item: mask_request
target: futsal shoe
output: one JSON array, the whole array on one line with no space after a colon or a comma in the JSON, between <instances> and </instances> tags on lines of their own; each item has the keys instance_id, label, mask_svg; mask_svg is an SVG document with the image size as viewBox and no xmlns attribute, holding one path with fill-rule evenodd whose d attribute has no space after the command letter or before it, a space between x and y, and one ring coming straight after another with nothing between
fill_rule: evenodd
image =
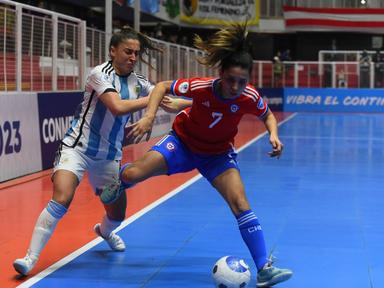
<instances>
[{"instance_id":1,"label":"futsal shoe","mask_svg":"<svg viewBox=\"0 0 384 288\"><path fill-rule=\"evenodd\" d=\"M97 190L97 194L99 195L102 202L107 205L111 204L118 200L122 193L124 193L126 188L127 189L132 187L136 184L126 184L122 182L118 182L120 183L115 183L104 186L101 190Z\"/></svg>"},{"instance_id":2,"label":"futsal shoe","mask_svg":"<svg viewBox=\"0 0 384 288\"><path fill-rule=\"evenodd\" d=\"M120 185L120 181L117 181L114 183L106 185L101 189L97 189L97 194L100 198L103 203L104 204L108 205L114 203L120 196L122 192L123 194L124 188Z\"/></svg>"},{"instance_id":3,"label":"futsal shoe","mask_svg":"<svg viewBox=\"0 0 384 288\"><path fill-rule=\"evenodd\" d=\"M100 228L101 223L99 223L94 226L94 230L96 234L104 239L108 244L112 250L120 252L124 251L126 247L124 242L121 238L120 236L119 236L113 232L112 231L108 237L104 237L101 233Z\"/></svg>"},{"instance_id":4,"label":"futsal shoe","mask_svg":"<svg viewBox=\"0 0 384 288\"><path fill-rule=\"evenodd\" d=\"M32 256L27 253L27 255L23 258L16 259L13 264L14 269L20 274L24 276L28 275L28 274L34 267L38 259Z\"/></svg>"},{"instance_id":5,"label":"futsal shoe","mask_svg":"<svg viewBox=\"0 0 384 288\"><path fill-rule=\"evenodd\" d=\"M116 179L116 181L110 184L105 185L105 186L100 189L97 189L97 190L96 194L99 195L102 202L107 205L114 203L120 197L122 193L124 193L126 189L131 188L136 185L135 183L131 184L132 183L126 183L121 180L120 181L123 171L132 163L127 163L121 166L119 173L119 179Z\"/></svg>"},{"instance_id":6,"label":"futsal shoe","mask_svg":"<svg viewBox=\"0 0 384 288\"><path fill-rule=\"evenodd\" d=\"M288 280L293 274L292 270L287 269L283 269L275 267L268 263L267 267L264 268L257 273L257 287L269 287L284 281Z\"/></svg>"}]
</instances>

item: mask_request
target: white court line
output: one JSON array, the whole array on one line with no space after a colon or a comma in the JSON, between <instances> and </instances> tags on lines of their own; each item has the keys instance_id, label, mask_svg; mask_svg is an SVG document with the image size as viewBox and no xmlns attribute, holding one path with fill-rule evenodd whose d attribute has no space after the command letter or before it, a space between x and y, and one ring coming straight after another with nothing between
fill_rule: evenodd
<instances>
[{"instance_id":1,"label":"white court line","mask_svg":"<svg viewBox=\"0 0 384 288\"><path fill-rule=\"evenodd\" d=\"M16 287L19 288L25 288L30 287L34 284L38 282L52 273L95 246L103 241L102 237L97 237L97 238L88 243L65 257L29 279ZM122 223L115 231L117 232L124 228L142 216L167 200L171 198L201 178L203 177L200 174L195 176L186 182L170 192L144 208L122 222ZM269 132L266 131L248 142L238 149L237 152L239 152L251 145ZM294 113L282 121L278 123L279 126L290 120L298 114Z\"/></svg>"},{"instance_id":2,"label":"white court line","mask_svg":"<svg viewBox=\"0 0 384 288\"><path fill-rule=\"evenodd\" d=\"M16 287L23 288L29 287L36 283L60 268L79 256L92 248L103 241L104 241L102 237L97 237L97 238L88 243L57 262L53 264L44 270L29 279ZM115 231L119 231L127 226L148 212L175 195L198 180L203 176L197 175L192 178L183 184L157 200L136 213L122 222L122 223Z\"/></svg>"},{"instance_id":3,"label":"white court line","mask_svg":"<svg viewBox=\"0 0 384 288\"><path fill-rule=\"evenodd\" d=\"M384 139L383 138L375 137L371 137L367 138L367 136L356 137L342 136L317 136L299 135L289 135L285 136L280 136L280 138L285 139L305 139L324 140L342 140L361 141L367 141L365 142L372 141L384 141Z\"/></svg>"}]
</instances>

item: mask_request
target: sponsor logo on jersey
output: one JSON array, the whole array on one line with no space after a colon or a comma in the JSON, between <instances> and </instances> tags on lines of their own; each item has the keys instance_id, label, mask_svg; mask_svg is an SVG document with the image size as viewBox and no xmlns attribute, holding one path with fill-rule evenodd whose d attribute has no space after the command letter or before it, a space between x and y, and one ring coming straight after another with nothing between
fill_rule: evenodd
<instances>
[{"instance_id":1,"label":"sponsor logo on jersey","mask_svg":"<svg viewBox=\"0 0 384 288\"><path fill-rule=\"evenodd\" d=\"M172 142L168 142L166 145L166 148L170 151L174 150L175 148L174 144Z\"/></svg>"},{"instance_id":2,"label":"sponsor logo on jersey","mask_svg":"<svg viewBox=\"0 0 384 288\"><path fill-rule=\"evenodd\" d=\"M232 104L230 108L231 112L235 113L236 112L239 110L239 106L235 104Z\"/></svg>"},{"instance_id":3,"label":"sponsor logo on jersey","mask_svg":"<svg viewBox=\"0 0 384 288\"><path fill-rule=\"evenodd\" d=\"M181 93L185 93L187 92L189 87L189 83L187 82L182 82L179 86L179 90Z\"/></svg>"},{"instance_id":4,"label":"sponsor logo on jersey","mask_svg":"<svg viewBox=\"0 0 384 288\"><path fill-rule=\"evenodd\" d=\"M260 97L259 101L257 105L258 109L264 109L265 105L265 103L263 99L263 98Z\"/></svg>"},{"instance_id":5,"label":"sponsor logo on jersey","mask_svg":"<svg viewBox=\"0 0 384 288\"><path fill-rule=\"evenodd\" d=\"M202 105L207 106L205 107L210 107L210 102L208 101L204 101L206 102L202 102Z\"/></svg>"}]
</instances>

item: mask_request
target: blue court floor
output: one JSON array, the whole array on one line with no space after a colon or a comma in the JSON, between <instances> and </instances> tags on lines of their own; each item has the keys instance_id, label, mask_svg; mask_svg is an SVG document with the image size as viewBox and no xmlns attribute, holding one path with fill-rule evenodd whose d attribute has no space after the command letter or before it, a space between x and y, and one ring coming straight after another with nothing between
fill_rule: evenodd
<instances>
[{"instance_id":1,"label":"blue court floor","mask_svg":"<svg viewBox=\"0 0 384 288\"><path fill-rule=\"evenodd\" d=\"M266 135L241 151L238 158L250 202L263 227L268 248L277 257L276 266L291 268L294 272L294 278L276 287L295 288L384 288L384 175L384 114L321 114L299 114L280 126L280 136L285 145L284 155L280 160L272 159L266 155L270 148ZM127 250L123 253L111 252L105 242L101 242L67 264L36 283L32 287L148 287L165 288L212 287L211 268L218 258L225 255L236 255L244 258L252 268L252 281L248 287L255 287L255 267L238 231L237 223L224 202L205 179L199 178L174 196L143 215L118 232L126 242Z\"/></svg>"}]
</instances>

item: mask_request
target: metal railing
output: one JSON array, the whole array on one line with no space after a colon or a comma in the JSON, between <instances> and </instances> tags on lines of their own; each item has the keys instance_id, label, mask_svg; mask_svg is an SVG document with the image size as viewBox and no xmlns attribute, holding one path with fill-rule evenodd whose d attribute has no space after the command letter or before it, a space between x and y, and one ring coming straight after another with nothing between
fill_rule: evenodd
<instances>
[{"instance_id":1,"label":"metal railing","mask_svg":"<svg viewBox=\"0 0 384 288\"><path fill-rule=\"evenodd\" d=\"M379 63L371 62L367 63L353 62L332 62L310 61L288 62L275 63L268 61L254 61L253 71L251 79L251 83L255 86L260 88L271 87L275 88L284 87L328 88L384 88L384 63Z\"/></svg>"},{"instance_id":2,"label":"metal railing","mask_svg":"<svg viewBox=\"0 0 384 288\"><path fill-rule=\"evenodd\" d=\"M211 76L216 74L214 69L209 68L197 62L197 57L202 56L202 52L196 49L154 39L152 39L164 52L151 51L149 58L145 60L155 69L153 69L147 64L142 61L138 63L136 70L147 77L151 82L155 83L160 81L181 78L186 77L184 78L199 76Z\"/></svg>"},{"instance_id":3,"label":"metal railing","mask_svg":"<svg viewBox=\"0 0 384 288\"><path fill-rule=\"evenodd\" d=\"M82 90L85 84L85 78L90 68L102 63L109 58L105 51L106 33L92 28L86 28L84 21L58 13L6 0L0 0L0 92L17 91L39 91ZM190 77L200 75L212 75L214 69L208 69L197 62L196 57L202 54L199 50L153 39L155 43L164 50L164 53L151 52L147 60L155 69L151 69L145 62L138 63L138 71L147 76L152 82L182 77Z\"/></svg>"},{"instance_id":4,"label":"metal railing","mask_svg":"<svg viewBox=\"0 0 384 288\"><path fill-rule=\"evenodd\" d=\"M64 15L7 0L0 0L0 92L15 91L40 91L83 90L86 74L89 69L107 60L108 56L105 51L105 42L108 38L103 31L91 28L86 28L84 21ZM268 61L255 61L251 82L257 87L347 87L351 88L368 87L372 88L383 87L384 64L371 62L367 65L361 65L358 61L330 62L323 61L307 62L284 62L274 64ZM159 81L187 77L216 75L214 69L209 69L196 61L197 57L202 56L202 52L196 49L153 39L158 46L163 49L163 53L152 51L146 61L149 65L144 62L139 62L136 69L155 83Z\"/></svg>"},{"instance_id":5,"label":"metal railing","mask_svg":"<svg viewBox=\"0 0 384 288\"><path fill-rule=\"evenodd\" d=\"M84 85L85 54L85 32L86 28L85 21L62 14L6 0L0 0L0 91L45 91L68 90L77 90Z\"/></svg>"}]
</instances>

